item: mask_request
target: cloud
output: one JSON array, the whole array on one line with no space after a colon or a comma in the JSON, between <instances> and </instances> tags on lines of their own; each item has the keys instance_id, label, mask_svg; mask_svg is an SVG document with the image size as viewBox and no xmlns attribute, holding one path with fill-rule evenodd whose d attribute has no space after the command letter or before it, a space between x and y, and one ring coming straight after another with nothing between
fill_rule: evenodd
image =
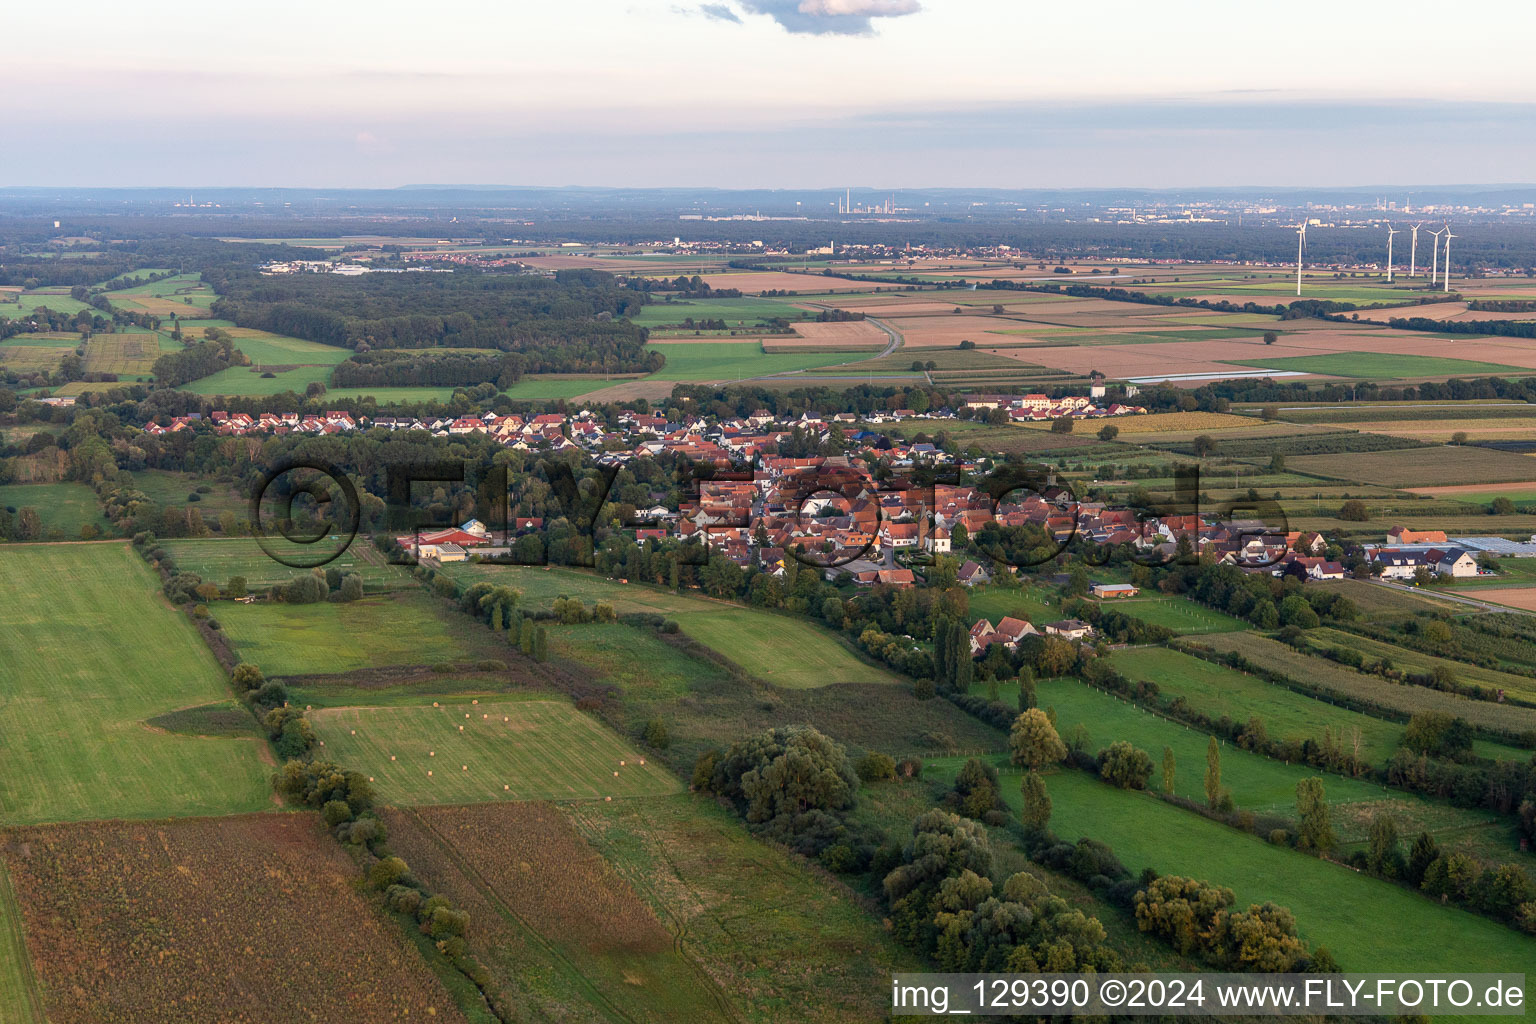
<instances>
[{"instance_id":1,"label":"cloud","mask_svg":"<svg viewBox=\"0 0 1536 1024\"><path fill-rule=\"evenodd\" d=\"M822 35L867 35L873 32L872 18L906 16L921 11L920 0L739 0L746 12L770 16L790 33Z\"/></svg>"},{"instance_id":2,"label":"cloud","mask_svg":"<svg viewBox=\"0 0 1536 1024\"><path fill-rule=\"evenodd\" d=\"M708 18L740 24L742 19L729 6L719 3L705 3L698 6L698 11Z\"/></svg>"}]
</instances>

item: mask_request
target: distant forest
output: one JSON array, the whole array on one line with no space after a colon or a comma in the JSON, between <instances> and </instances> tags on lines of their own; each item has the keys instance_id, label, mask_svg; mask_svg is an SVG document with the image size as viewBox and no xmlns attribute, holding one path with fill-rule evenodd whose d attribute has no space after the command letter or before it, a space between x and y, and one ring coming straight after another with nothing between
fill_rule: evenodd
<instances>
[{"instance_id":1,"label":"distant forest","mask_svg":"<svg viewBox=\"0 0 1536 1024\"><path fill-rule=\"evenodd\" d=\"M520 373L643 372L658 370L665 359L657 352L644 350L646 332L623 319L647 302L645 295L623 288L611 274L591 271L562 271L551 277L455 271L448 273L380 273L352 277L324 274L270 276L226 266L205 271L204 277L220 295L211 308L214 315L241 325L368 353L377 349L476 348L521 354ZM365 365L345 372L363 377L398 372L384 364Z\"/></svg>"}]
</instances>

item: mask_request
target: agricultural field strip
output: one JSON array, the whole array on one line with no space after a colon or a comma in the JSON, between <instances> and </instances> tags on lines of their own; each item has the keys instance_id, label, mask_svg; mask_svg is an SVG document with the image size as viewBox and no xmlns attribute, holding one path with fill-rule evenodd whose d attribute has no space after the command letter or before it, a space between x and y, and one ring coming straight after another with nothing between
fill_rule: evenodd
<instances>
[{"instance_id":1,"label":"agricultural field strip","mask_svg":"<svg viewBox=\"0 0 1536 1024\"><path fill-rule=\"evenodd\" d=\"M135 818L248 811L270 806L270 790L257 738L205 738L162 733L145 725L147 719L172 710L229 699L221 668L188 622L161 599L155 577L126 544L86 545L13 545L0 548L0 569L19 591L19 600L0 603L0 662L9 668L0 677L0 779L12 781L0 789L0 824L25 824L106 817Z\"/></svg>"},{"instance_id":2,"label":"agricultural field strip","mask_svg":"<svg viewBox=\"0 0 1536 1024\"><path fill-rule=\"evenodd\" d=\"M371 773L383 798L404 805L478 802L487 800L588 799L661 795L681 790L678 782L658 761L647 761L598 722L564 704L552 701L482 702L478 704L454 703L441 708L425 706L329 708L312 712L312 719L330 757Z\"/></svg>"}]
</instances>

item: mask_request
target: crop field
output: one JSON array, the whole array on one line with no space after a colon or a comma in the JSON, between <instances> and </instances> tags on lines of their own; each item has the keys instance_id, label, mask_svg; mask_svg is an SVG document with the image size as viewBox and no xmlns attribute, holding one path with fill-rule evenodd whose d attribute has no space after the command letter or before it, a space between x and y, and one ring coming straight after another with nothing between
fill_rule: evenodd
<instances>
[{"instance_id":1,"label":"crop field","mask_svg":"<svg viewBox=\"0 0 1536 1024\"><path fill-rule=\"evenodd\" d=\"M357 867L313 814L263 814L145 824L105 823L34 827L0 833L0 846L21 906L37 973L45 990L47 1019L53 1024L95 1024L109 1019L147 1024L214 1024L231 1020L231 995L238 992L244 1019L283 1024L329 1020L432 1020L465 1024L454 1002L398 926L375 912L356 888ZM274 978L307 978L303 999Z\"/></svg>"},{"instance_id":2,"label":"crop field","mask_svg":"<svg viewBox=\"0 0 1536 1024\"><path fill-rule=\"evenodd\" d=\"M345 361L352 353L350 349L327 345L250 328L229 327L223 329L234 338L236 347L250 359L252 364L259 367L266 366L333 365Z\"/></svg>"},{"instance_id":3,"label":"crop field","mask_svg":"<svg viewBox=\"0 0 1536 1024\"><path fill-rule=\"evenodd\" d=\"M510 586L523 591L525 606L546 607L558 596L574 596L588 603L608 601L621 613L633 611L659 613L675 619L685 634L736 663L749 673L775 685L790 689L814 688L836 683L892 683L896 678L884 670L861 660L835 635L801 619L688 595L678 595L648 587L621 584L592 574L519 566L465 566L447 567L453 577L470 583L481 579Z\"/></svg>"},{"instance_id":4,"label":"crop field","mask_svg":"<svg viewBox=\"0 0 1536 1024\"><path fill-rule=\"evenodd\" d=\"M34 334L23 334L0 342L0 365L10 372L20 374L53 373L59 369L64 358L72 353L80 343L78 335Z\"/></svg>"},{"instance_id":5,"label":"crop field","mask_svg":"<svg viewBox=\"0 0 1536 1024\"><path fill-rule=\"evenodd\" d=\"M83 483L63 482L57 483L14 484L0 485L0 509L18 510L29 507L36 509L46 539L51 539L54 530L59 532L59 539L80 539L82 528L91 525L104 532L110 530L111 524L102 513L100 501L93 490Z\"/></svg>"},{"instance_id":6,"label":"crop field","mask_svg":"<svg viewBox=\"0 0 1536 1024\"><path fill-rule=\"evenodd\" d=\"M268 677L294 675L341 673L366 668L479 660L508 652L480 623L444 610L422 591L407 591L393 596L367 597L357 602L302 605L271 602L219 604L218 615L223 628L242 660L259 665Z\"/></svg>"},{"instance_id":7,"label":"crop field","mask_svg":"<svg viewBox=\"0 0 1536 1024\"><path fill-rule=\"evenodd\" d=\"M1482 376L1530 373L1517 367L1460 359L1419 355L1399 355L1360 352L1271 359L1245 359L1241 365L1322 375L1379 379L1443 378L1455 376Z\"/></svg>"},{"instance_id":8,"label":"crop field","mask_svg":"<svg viewBox=\"0 0 1536 1024\"><path fill-rule=\"evenodd\" d=\"M159 334L142 331L93 335L86 344L85 371L92 373L112 373L121 376L150 377L155 360L162 354L162 343ZM168 343L170 348L176 348L175 343Z\"/></svg>"},{"instance_id":9,"label":"crop field","mask_svg":"<svg viewBox=\"0 0 1536 1024\"><path fill-rule=\"evenodd\" d=\"M22 918L11 887L3 856L0 856L0 1024L46 1024L42 998L27 949Z\"/></svg>"},{"instance_id":10,"label":"crop field","mask_svg":"<svg viewBox=\"0 0 1536 1024\"><path fill-rule=\"evenodd\" d=\"M1360 580L1346 579L1334 581L1310 581L1307 586L1340 593L1352 601L1366 619L1373 621L1404 618L1419 612L1459 611L1466 607L1435 598L1433 591L1400 589L1382 586Z\"/></svg>"},{"instance_id":11,"label":"crop field","mask_svg":"<svg viewBox=\"0 0 1536 1024\"><path fill-rule=\"evenodd\" d=\"M469 803L498 800L627 798L679 792L681 785L657 760L645 758L599 722L564 703L553 701L483 701L466 705L331 708L314 711L311 718L327 756L371 776L381 800L397 806Z\"/></svg>"},{"instance_id":12,"label":"crop field","mask_svg":"<svg viewBox=\"0 0 1536 1024\"><path fill-rule=\"evenodd\" d=\"M1155 434L1169 432L1200 431L1205 432L1227 428L1247 428L1263 426L1257 418L1220 413L1194 412L1181 412L1123 416L1099 420L1086 421L1080 425L1084 429L1097 429L1104 424L1111 424L1117 427L1122 435ZM1041 422L1029 424L1036 429L1050 429L1050 423Z\"/></svg>"},{"instance_id":13,"label":"crop field","mask_svg":"<svg viewBox=\"0 0 1536 1024\"><path fill-rule=\"evenodd\" d=\"M1279 642L1251 633L1232 633L1204 636L1199 642L1218 651L1238 651L1255 664L1298 681L1410 714L1426 711L1437 711L1464 718L1473 725L1488 729L1520 731L1536 730L1536 710L1475 700L1423 687L1398 685L1376 676L1362 673L1319 657L1307 655ZM1502 744L1479 740L1473 746L1480 756L1523 761L1530 759L1530 751Z\"/></svg>"},{"instance_id":14,"label":"crop field","mask_svg":"<svg viewBox=\"0 0 1536 1024\"><path fill-rule=\"evenodd\" d=\"M1396 451L1355 453L1346 458L1322 455L1288 457L1286 466L1291 470L1350 482L1409 488L1432 485L1473 484L1495 484L1505 481L1529 481L1536 458L1495 449L1461 446L1445 446Z\"/></svg>"},{"instance_id":15,"label":"crop field","mask_svg":"<svg viewBox=\"0 0 1536 1024\"><path fill-rule=\"evenodd\" d=\"M685 319L700 320L724 320L729 328L745 327L761 323L770 319L801 320L812 315L805 309L787 300L743 296L739 298L714 298L653 302L643 307L629 318L635 324L651 328L681 325Z\"/></svg>"},{"instance_id":16,"label":"crop field","mask_svg":"<svg viewBox=\"0 0 1536 1024\"><path fill-rule=\"evenodd\" d=\"M496 982L509 993L526 1019L607 1020L622 1006L622 1019L637 1021L716 1021L725 998L640 897L575 830L558 808L538 803L505 803L386 812L391 845L435 892L442 892L472 915L471 948L493 969Z\"/></svg>"},{"instance_id":17,"label":"crop field","mask_svg":"<svg viewBox=\"0 0 1536 1024\"><path fill-rule=\"evenodd\" d=\"M765 354L759 342L710 342L702 343L657 341L649 345L666 355L666 363L661 370L645 379L665 381L729 381L794 371L848 361L849 354L811 350Z\"/></svg>"},{"instance_id":18,"label":"crop field","mask_svg":"<svg viewBox=\"0 0 1536 1024\"><path fill-rule=\"evenodd\" d=\"M1064 771L1046 777L1054 805L1051 829L1069 841L1085 835L1107 843L1133 873L1150 866L1160 873L1194 876L1234 889L1239 907L1271 899L1295 912L1299 933L1312 945L1326 945L1346 971L1377 972L1482 971L1523 970L1536 956L1536 940L1476 914L1439 904L1389 883L1291 849L1281 848L1140 793L1117 789L1081 773ZM1000 791L1015 810L1022 803L1018 785L1006 778Z\"/></svg>"},{"instance_id":19,"label":"crop field","mask_svg":"<svg viewBox=\"0 0 1536 1024\"><path fill-rule=\"evenodd\" d=\"M1503 689L1513 696L1536 701L1536 679L1511 674L1450 659L1437 657L1404 647L1337 630L1323 628L1310 631L1307 638L1314 644L1354 649L1366 657L1368 663L1386 658L1399 669L1408 672L1429 674L1439 667L1449 671L1459 683L1477 684L1492 689ZM1480 598L1488 591L1477 591Z\"/></svg>"},{"instance_id":20,"label":"crop field","mask_svg":"<svg viewBox=\"0 0 1536 1024\"><path fill-rule=\"evenodd\" d=\"M814 1019L829 1024L863 1024L871 1019L871 1006L886 1005L892 971L922 970L918 956L904 948L846 891L780 848L754 840L731 814L705 798L686 793L646 801L587 802L560 806L579 832L679 939L682 950L704 967L748 1020L774 1024L797 1024L807 1019L807 1007L815 1007Z\"/></svg>"},{"instance_id":21,"label":"crop field","mask_svg":"<svg viewBox=\"0 0 1536 1024\"><path fill-rule=\"evenodd\" d=\"M259 809L270 804L270 791L256 740L175 735L148 727L145 720L174 709L228 698L222 671L190 624L160 598L158 580L126 544L0 546L0 566L9 591L0 609L0 719L0 825L110 817L133 818L229 813Z\"/></svg>"},{"instance_id":22,"label":"crop field","mask_svg":"<svg viewBox=\"0 0 1536 1024\"><path fill-rule=\"evenodd\" d=\"M165 540L162 545L173 557L179 569L196 573L206 581L225 587L232 576L243 576L251 590L289 582L301 572L271 558L253 538ZM362 576L366 590L394 590L416 586L415 582L403 568L389 564L366 543L358 542L339 558L325 567ZM281 538L273 537L270 541L282 545Z\"/></svg>"}]
</instances>

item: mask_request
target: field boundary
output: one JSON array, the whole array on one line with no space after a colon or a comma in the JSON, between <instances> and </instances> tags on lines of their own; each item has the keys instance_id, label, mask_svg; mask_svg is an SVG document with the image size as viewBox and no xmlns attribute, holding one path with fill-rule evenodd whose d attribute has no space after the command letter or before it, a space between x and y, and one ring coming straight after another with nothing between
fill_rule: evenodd
<instances>
[{"instance_id":1,"label":"field boundary","mask_svg":"<svg viewBox=\"0 0 1536 1024\"><path fill-rule=\"evenodd\" d=\"M21 985L20 993L21 1003L19 1007L0 1006L0 1012L6 1024L48 1024L44 1012L45 1004L27 945L21 911L2 859L0 861L0 914L5 920L5 935L0 935L0 939L19 952L17 972Z\"/></svg>"}]
</instances>

